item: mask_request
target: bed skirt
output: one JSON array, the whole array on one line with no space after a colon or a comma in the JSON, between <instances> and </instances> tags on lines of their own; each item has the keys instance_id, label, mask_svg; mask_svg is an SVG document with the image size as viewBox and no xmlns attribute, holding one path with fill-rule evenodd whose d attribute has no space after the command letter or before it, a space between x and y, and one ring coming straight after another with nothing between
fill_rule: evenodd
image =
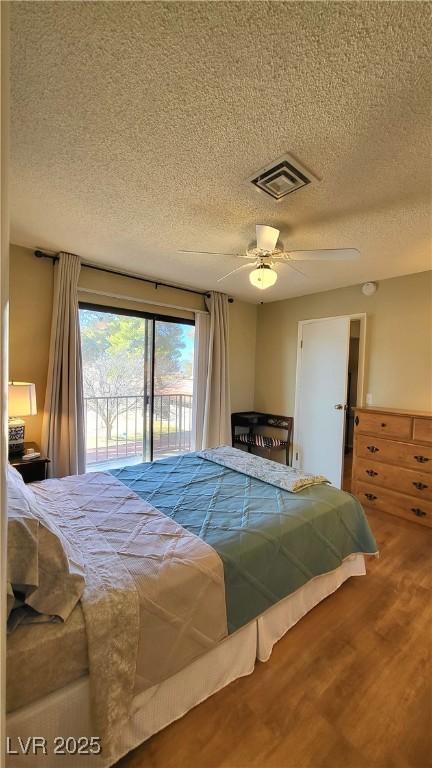
<instances>
[{"instance_id":1,"label":"bed skirt","mask_svg":"<svg viewBox=\"0 0 432 768\"><path fill-rule=\"evenodd\" d=\"M90 737L95 735L92 730L89 695L89 677L84 677L30 705L10 713L7 718L8 754L6 758L7 768L27 768L39 765L43 768L61 768L68 765L78 768L107 768L127 753L209 697L235 680L253 672L256 660L267 661L270 657L274 644L311 609L338 589L350 576L366 575L364 555L357 554L349 557L333 572L314 578L296 592L279 602L255 620L228 637L214 648L172 677L135 697L130 718L122 728L115 743L113 756L108 759L102 755L53 754L56 737ZM19 737L24 745L27 737L43 737L46 741L47 754L12 754L20 751ZM72 751L75 745L72 738L68 746Z\"/></svg>"}]
</instances>

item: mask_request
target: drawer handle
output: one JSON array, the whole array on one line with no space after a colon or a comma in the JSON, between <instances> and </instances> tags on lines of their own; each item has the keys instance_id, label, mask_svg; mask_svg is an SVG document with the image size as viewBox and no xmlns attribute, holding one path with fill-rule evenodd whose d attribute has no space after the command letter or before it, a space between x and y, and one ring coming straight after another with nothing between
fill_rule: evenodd
<instances>
[{"instance_id":1,"label":"drawer handle","mask_svg":"<svg viewBox=\"0 0 432 768\"><path fill-rule=\"evenodd\" d=\"M369 452L374 453L379 452L379 448L378 448L374 446L367 446L368 451L371 451Z\"/></svg>"},{"instance_id":2,"label":"drawer handle","mask_svg":"<svg viewBox=\"0 0 432 768\"><path fill-rule=\"evenodd\" d=\"M419 508L411 508L411 511L418 517L422 517L426 516L427 513L421 509Z\"/></svg>"},{"instance_id":3,"label":"drawer handle","mask_svg":"<svg viewBox=\"0 0 432 768\"><path fill-rule=\"evenodd\" d=\"M371 493L364 493L365 497L370 501L373 501L377 499L378 497L375 495Z\"/></svg>"},{"instance_id":4,"label":"drawer handle","mask_svg":"<svg viewBox=\"0 0 432 768\"><path fill-rule=\"evenodd\" d=\"M381 427L384 428L388 425L385 423L381 423Z\"/></svg>"},{"instance_id":5,"label":"drawer handle","mask_svg":"<svg viewBox=\"0 0 432 768\"><path fill-rule=\"evenodd\" d=\"M413 482L414 487L418 490L420 490L420 491L428 488L428 485L421 482Z\"/></svg>"},{"instance_id":6,"label":"drawer handle","mask_svg":"<svg viewBox=\"0 0 432 768\"><path fill-rule=\"evenodd\" d=\"M358 426L359 422L359 418L357 415L354 420L355 425Z\"/></svg>"},{"instance_id":7,"label":"drawer handle","mask_svg":"<svg viewBox=\"0 0 432 768\"><path fill-rule=\"evenodd\" d=\"M374 477L378 475L378 473L372 469L368 469L367 471L366 469L366 474L370 476L370 477Z\"/></svg>"},{"instance_id":8,"label":"drawer handle","mask_svg":"<svg viewBox=\"0 0 432 768\"><path fill-rule=\"evenodd\" d=\"M418 463L425 463L429 461L429 458L421 455L415 455L414 458Z\"/></svg>"}]
</instances>

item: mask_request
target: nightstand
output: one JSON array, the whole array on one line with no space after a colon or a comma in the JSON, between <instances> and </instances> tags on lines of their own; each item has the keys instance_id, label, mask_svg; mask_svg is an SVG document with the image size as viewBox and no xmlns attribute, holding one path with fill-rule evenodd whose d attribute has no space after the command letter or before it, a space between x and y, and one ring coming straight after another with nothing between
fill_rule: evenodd
<instances>
[{"instance_id":1,"label":"nightstand","mask_svg":"<svg viewBox=\"0 0 432 768\"><path fill-rule=\"evenodd\" d=\"M11 454L9 457L9 463L19 471L23 478L25 483L29 483L37 481L45 480L47 476L47 469L50 459L41 455L40 457L33 459L24 459L23 454ZM39 451L37 444L30 442L24 444L24 449L32 448L36 451Z\"/></svg>"}]
</instances>

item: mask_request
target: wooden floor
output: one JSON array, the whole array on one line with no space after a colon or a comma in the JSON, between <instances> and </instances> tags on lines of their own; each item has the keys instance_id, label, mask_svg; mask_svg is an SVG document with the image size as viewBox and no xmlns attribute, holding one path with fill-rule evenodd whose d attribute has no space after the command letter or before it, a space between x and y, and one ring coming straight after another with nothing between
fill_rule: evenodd
<instances>
[{"instance_id":1,"label":"wooden floor","mask_svg":"<svg viewBox=\"0 0 432 768\"><path fill-rule=\"evenodd\" d=\"M119 768L311 768L426 768L431 765L432 745L430 656L432 617L432 530L374 511L369 517L381 554L380 559L368 562L368 577L353 578L313 610L276 645L270 660L266 664L258 663L252 675L234 682L145 743L117 764Z\"/></svg>"}]
</instances>

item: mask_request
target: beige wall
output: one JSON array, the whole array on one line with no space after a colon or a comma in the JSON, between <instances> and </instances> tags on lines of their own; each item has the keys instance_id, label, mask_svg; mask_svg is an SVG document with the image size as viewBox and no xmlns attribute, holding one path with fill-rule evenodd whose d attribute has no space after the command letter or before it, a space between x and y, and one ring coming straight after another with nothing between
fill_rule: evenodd
<instances>
[{"instance_id":1,"label":"beige wall","mask_svg":"<svg viewBox=\"0 0 432 768\"><path fill-rule=\"evenodd\" d=\"M79 282L79 297L81 301L133 309L140 311L155 311L159 311L163 314L168 314L179 317L194 318L193 310L205 310L205 305L203 295L180 291L162 286L156 287L152 284L126 277L94 270L84 266L81 270ZM187 308L185 312L179 309L178 306Z\"/></svg>"},{"instance_id":2,"label":"beige wall","mask_svg":"<svg viewBox=\"0 0 432 768\"><path fill-rule=\"evenodd\" d=\"M39 443L45 394L52 306L53 268L51 260L35 258L32 251L12 244L10 266L10 379L33 381L36 385L37 393L38 416L26 418L26 440ZM155 300L162 305L180 305L191 310L183 312L177 309L157 309L162 313L193 318L192 310L204 308L203 298L197 295L161 287L156 290L153 286L129 278L110 275L83 268L80 278L80 287L92 292L80 293L80 300L108 304L112 306L126 306L140 310L153 309ZM230 306L230 353L232 410L240 410L253 408L255 362L256 306L235 300ZM95 291L117 294L120 298L116 300L96 294ZM136 300L125 299L126 295Z\"/></svg>"},{"instance_id":3,"label":"beige wall","mask_svg":"<svg viewBox=\"0 0 432 768\"><path fill-rule=\"evenodd\" d=\"M52 307L53 266L51 261L34 257L33 252L27 249L11 245L10 258L10 354L9 379L29 381L36 383L36 391L38 412L37 416L25 417L26 429L25 440L39 443L45 394Z\"/></svg>"},{"instance_id":4,"label":"beige wall","mask_svg":"<svg viewBox=\"0 0 432 768\"><path fill-rule=\"evenodd\" d=\"M231 412L253 409L254 405L255 373L255 357L257 322L257 306L236 300L230 307L230 365L231 387Z\"/></svg>"},{"instance_id":5,"label":"beige wall","mask_svg":"<svg viewBox=\"0 0 432 768\"><path fill-rule=\"evenodd\" d=\"M366 367L365 392L372 393L374 405L424 410L432 410L432 379L431 364L432 342L432 271L381 281L375 295L368 298L362 294L360 285L263 305L258 308L255 392L255 408L290 415L294 413L298 321L308 319L357 313L367 313Z\"/></svg>"}]
</instances>

